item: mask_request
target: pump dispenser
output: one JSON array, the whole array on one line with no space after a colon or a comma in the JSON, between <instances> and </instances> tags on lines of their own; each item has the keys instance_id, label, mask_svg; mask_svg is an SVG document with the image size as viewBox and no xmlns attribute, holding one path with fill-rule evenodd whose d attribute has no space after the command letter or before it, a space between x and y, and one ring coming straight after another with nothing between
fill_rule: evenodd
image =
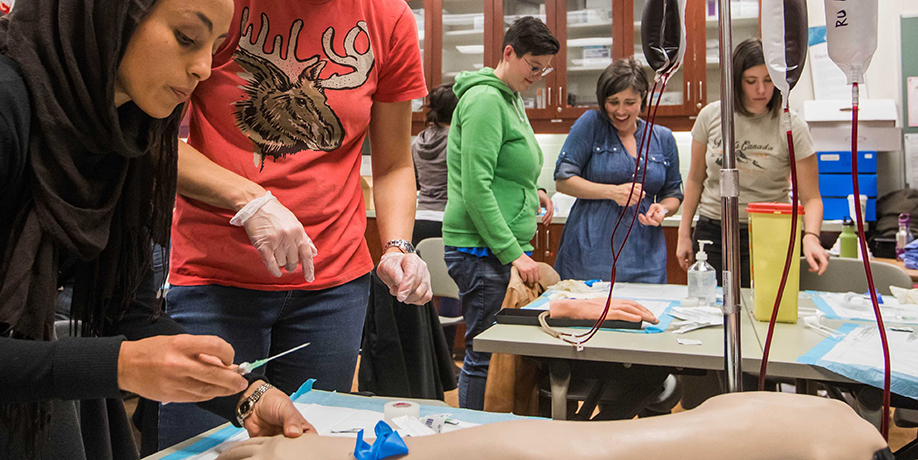
<instances>
[{"instance_id":1,"label":"pump dispenser","mask_svg":"<svg viewBox=\"0 0 918 460\"><path fill-rule=\"evenodd\" d=\"M699 306L712 306L716 304L716 271L707 261L707 255L704 250L705 244L713 244L713 242L708 240L698 240L699 250L696 254L696 261L689 269L687 274L688 280L688 297L698 299Z\"/></svg>"}]
</instances>

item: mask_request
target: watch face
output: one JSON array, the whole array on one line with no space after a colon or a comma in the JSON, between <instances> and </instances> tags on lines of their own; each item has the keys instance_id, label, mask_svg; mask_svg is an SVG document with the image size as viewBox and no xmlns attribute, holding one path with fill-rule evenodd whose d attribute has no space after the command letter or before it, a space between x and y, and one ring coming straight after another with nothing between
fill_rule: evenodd
<instances>
[{"instance_id":1,"label":"watch face","mask_svg":"<svg viewBox=\"0 0 918 460\"><path fill-rule=\"evenodd\" d=\"M247 399L240 404L239 409L240 414L248 414L251 410L252 405L251 401Z\"/></svg>"}]
</instances>

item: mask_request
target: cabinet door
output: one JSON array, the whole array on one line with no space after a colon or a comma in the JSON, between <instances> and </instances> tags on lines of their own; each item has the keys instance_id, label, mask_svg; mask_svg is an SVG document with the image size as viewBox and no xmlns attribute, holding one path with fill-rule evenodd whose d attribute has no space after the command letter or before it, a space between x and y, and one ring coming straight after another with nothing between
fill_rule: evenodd
<instances>
[{"instance_id":1,"label":"cabinet door","mask_svg":"<svg viewBox=\"0 0 918 460\"><path fill-rule=\"evenodd\" d=\"M693 19L701 12L697 1L688 1L686 5L686 51L682 68L672 75L661 97L658 86L654 99L650 103L654 105L659 98L660 104L657 114L662 116L692 115L698 112L695 106L695 95L698 90L697 80L701 78L696 76L696 59L694 55L695 42L701 38L690 26L695 23ZM642 17L646 0L634 0L629 22L626 26L631 26L632 30L631 39L632 47L625 51L632 56L647 67L647 61L644 56L641 34L642 28ZM653 75L648 65L648 70L653 86Z\"/></svg>"},{"instance_id":2,"label":"cabinet door","mask_svg":"<svg viewBox=\"0 0 918 460\"><path fill-rule=\"evenodd\" d=\"M558 249L560 245L562 233L564 228L564 224L558 224L552 223L545 230L545 235L544 239L546 247L543 250L543 262L553 266L554 264Z\"/></svg>"},{"instance_id":3,"label":"cabinet door","mask_svg":"<svg viewBox=\"0 0 918 460\"><path fill-rule=\"evenodd\" d=\"M555 13L556 0L495 0L494 17L500 19L495 22L494 58L499 62L503 51L502 45L505 32L515 20L525 16L532 16L541 20L546 24L563 47L563 43L557 32ZM555 78L558 72L553 71L537 81L526 91L520 93L529 119L544 119L553 117L554 104L557 98ZM558 57L552 60L552 68L557 66Z\"/></svg>"},{"instance_id":4,"label":"cabinet door","mask_svg":"<svg viewBox=\"0 0 918 460\"><path fill-rule=\"evenodd\" d=\"M544 238L544 227L540 220L537 224L537 230L533 238L530 243L533 247L532 259L538 262L543 261L543 250L542 250Z\"/></svg>"},{"instance_id":5,"label":"cabinet door","mask_svg":"<svg viewBox=\"0 0 918 460\"><path fill-rule=\"evenodd\" d=\"M622 20L623 9L621 0L559 0L557 8L559 38L563 41L562 49L557 59L556 72L556 86L552 103L558 118L576 119L587 110L598 107L596 96L596 83L603 70L616 59L624 55Z\"/></svg>"},{"instance_id":6,"label":"cabinet door","mask_svg":"<svg viewBox=\"0 0 918 460\"><path fill-rule=\"evenodd\" d=\"M413 13L418 30L418 37L422 60L426 83L429 91L432 87L430 77L430 66L429 61L431 57L426 44L425 39L430 35L427 28L433 25L428 23L426 15L429 13L429 9L425 7L425 0L408 0L407 3ZM423 120L424 112L425 98L419 98L412 101L413 120Z\"/></svg>"},{"instance_id":7,"label":"cabinet door","mask_svg":"<svg viewBox=\"0 0 918 460\"><path fill-rule=\"evenodd\" d=\"M719 10L719 2L715 0L704 0L705 9L704 13L705 21L705 46L704 59L697 61L706 63L702 79L698 83L702 85L697 103L697 109L702 108L704 104L720 100L723 96L721 92L721 69L719 53L719 30L718 26ZM760 38L760 0L731 0L731 12L732 40L734 48L743 41L749 38Z\"/></svg>"},{"instance_id":8,"label":"cabinet door","mask_svg":"<svg viewBox=\"0 0 918 460\"><path fill-rule=\"evenodd\" d=\"M440 28L439 38L441 42L438 48L441 53L439 61L431 63L434 68L431 82L437 84L451 84L455 82L455 78L461 71L476 71L487 65L492 65L486 58L486 48L491 41L490 15L485 13L491 8L491 0L434 0L439 12Z\"/></svg>"}]
</instances>

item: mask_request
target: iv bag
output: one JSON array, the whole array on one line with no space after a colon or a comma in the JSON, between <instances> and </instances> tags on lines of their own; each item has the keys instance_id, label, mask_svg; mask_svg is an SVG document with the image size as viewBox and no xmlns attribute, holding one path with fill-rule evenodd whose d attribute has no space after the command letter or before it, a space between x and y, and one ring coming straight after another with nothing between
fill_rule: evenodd
<instances>
[{"instance_id":1,"label":"iv bag","mask_svg":"<svg viewBox=\"0 0 918 460\"><path fill-rule=\"evenodd\" d=\"M869 65L877 46L877 29L878 25L877 0L858 0L854 1L836 0L825 0L826 23L827 33L827 46L829 56L846 75L848 84L859 83L865 83L864 74Z\"/></svg>"},{"instance_id":2,"label":"iv bag","mask_svg":"<svg viewBox=\"0 0 918 460\"><path fill-rule=\"evenodd\" d=\"M808 45L808 22L806 4L806 0L762 0L762 13L761 18L763 51L768 72L776 88L780 90L786 107L790 91L796 84L801 74L805 64Z\"/></svg>"},{"instance_id":3,"label":"iv bag","mask_svg":"<svg viewBox=\"0 0 918 460\"><path fill-rule=\"evenodd\" d=\"M642 45L645 58L650 66L655 70L658 76L676 71L682 62L686 47L685 14L685 0L647 0L642 14L641 31Z\"/></svg>"}]
</instances>

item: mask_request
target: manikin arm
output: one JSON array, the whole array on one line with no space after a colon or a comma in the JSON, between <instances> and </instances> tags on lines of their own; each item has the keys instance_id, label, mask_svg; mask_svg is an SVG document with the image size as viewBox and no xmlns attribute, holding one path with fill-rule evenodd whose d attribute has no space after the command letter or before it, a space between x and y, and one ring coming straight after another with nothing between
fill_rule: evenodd
<instances>
[{"instance_id":1,"label":"manikin arm","mask_svg":"<svg viewBox=\"0 0 918 460\"><path fill-rule=\"evenodd\" d=\"M874 427L841 402L812 396L755 392L727 394L715 397L693 410L671 415L622 421L600 422L570 422L519 420L482 426L434 436L409 438L405 440L410 452L404 459L471 460L556 460L560 458L583 460L645 460L649 458L678 458L682 460L708 460L714 458L753 460L870 460L875 453L887 445ZM354 439L315 436L308 434L296 439L262 438L245 441L223 453L218 460L256 460L344 459L353 458Z\"/></svg>"}]
</instances>

